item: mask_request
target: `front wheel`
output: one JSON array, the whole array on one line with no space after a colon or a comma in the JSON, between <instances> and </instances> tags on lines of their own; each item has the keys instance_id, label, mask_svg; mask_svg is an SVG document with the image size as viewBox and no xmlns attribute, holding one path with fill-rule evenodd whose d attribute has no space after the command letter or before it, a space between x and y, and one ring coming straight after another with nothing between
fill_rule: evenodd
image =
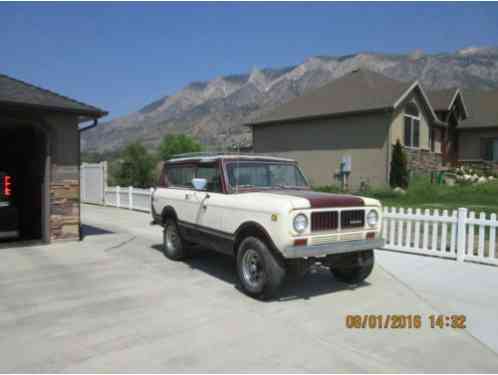
<instances>
[{"instance_id":1,"label":"front wheel","mask_svg":"<svg viewBox=\"0 0 498 375\"><path fill-rule=\"evenodd\" d=\"M261 299L267 299L274 296L282 283L285 276L285 268L271 252L263 241L255 237L248 237L239 244L237 255L237 271L240 284L244 292L253 297Z\"/></svg>"},{"instance_id":2,"label":"front wheel","mask_svg":"<svg viewBox=\"0 0 498 375\"><path fill-rule=\"evenodd\" d=\"M336 263L330 264L330 270L335 278L341 281L351 284L356 284L362 282L369 276L373 269L374 265L374 253L372 249L360 252L346 255Z\"/></svg>"},{"instance_id":3,"label":"front wheel","mask_svg":"<svg viewBox=\"0 0 498 375\"><path fill-rule=\"evenodd\" d=\"M165 256L172 260L180 260L184 258L187 254L184 242L179 233L177 224L173 219L168 219L164 225L163 236L163 252Z\"/></svg>"}]
</instances>

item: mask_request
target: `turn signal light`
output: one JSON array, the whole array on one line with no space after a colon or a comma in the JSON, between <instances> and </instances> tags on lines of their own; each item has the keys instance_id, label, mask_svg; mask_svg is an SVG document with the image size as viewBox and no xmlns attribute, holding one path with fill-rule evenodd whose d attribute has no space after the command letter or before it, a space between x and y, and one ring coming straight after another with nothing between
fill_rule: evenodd
<instances>
[{"instance_id":1,"label":"turn signal light","mask_svg":"<svg viewBox=\"0 0 498 375\"><path fill-rule=\"evenodd\" d=\"M366 239L375 239L375 237L376 233L374 232L368 232L366 236Z\"/></svg>"},{"instance_id":2,"label":"turn signal light","mask_svg":"<svg viewBox=\"0 0 498 375\"><path fill-rule=\"evenodd\" d=\"M307 244L307 239L305 238L303 239L295 239L294 242L294 246L306 246Z\"/></svg>"}]
</instances>

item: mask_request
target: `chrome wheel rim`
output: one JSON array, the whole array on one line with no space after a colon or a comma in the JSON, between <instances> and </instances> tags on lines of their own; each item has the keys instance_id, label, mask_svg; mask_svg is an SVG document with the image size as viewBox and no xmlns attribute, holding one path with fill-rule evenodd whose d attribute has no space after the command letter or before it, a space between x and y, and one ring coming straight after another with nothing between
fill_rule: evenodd
<instances>
[{"instance_id":1,"label":"chrome wheel rim","mask_svg":"<svg viewBox=\"0 0 498 375\"><path fill-rule=\"evenodd\" d=\"M179 237L176 229L174 225L168 225L164 233L165 239L165 244L167 249L171 251L175 251L178 247L179 243Z\"/></svg>"},{"instance_id":2,"label":"chrome wheel rim","mask_svg":"<svg viewBox=\"0 0 498 375\"><path fill-rule=\"evenodd\" d=\"M264 281L264 269L263 265L262 260L258 252L252 249L248 249L244 254L242 260L242 275L246 284L252 288L250 289L259 289L262 285Z\"/></svg>"}]
</instances>

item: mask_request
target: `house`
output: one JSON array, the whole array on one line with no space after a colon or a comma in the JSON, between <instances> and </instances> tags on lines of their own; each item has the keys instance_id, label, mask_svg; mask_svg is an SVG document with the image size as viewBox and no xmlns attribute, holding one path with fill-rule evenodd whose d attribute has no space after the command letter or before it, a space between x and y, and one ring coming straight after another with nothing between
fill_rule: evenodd
<instances>
[{"instance_id":1,"label":"house","mask_svg":"<svg viewBox=\"0 0 498 375\"><path fill-rule=\"evenodd\" d=\"M459 159L464 162L474 162L482 160L490 162L498 163L498 90L485 92L472 90L463 90L463 96L470 110L469 118L458 124Z\"/></svg>"},{"instance_id":2,"label":"house","mask_svg":"<svg viewBox=\"0 0 498 375\"><path fill-rule=\"evenodd\" d=\"M456 149L446 147L446 140L456 137L449 129L446 118L456 118L457 122L466 118L467 113L459 94L448 110L435 111L427 94L419 82L401 82L372 71L358 69L330 83L282 105L248 125L252 128L254 151L260 153L272 153L297 159L313 185L326 185L336 183L340 177L341 161L350 160L351 168L349 183L355 189L363 184L382 185L388 184L392 145L398 140L403 144L408 158L410 171L425 172L439 168L444 163L457 157L453 156ZM438 97L444 94L436 93Z\"/></svg>"},{"instance_id":3,"label":"house","mask_svg":"<svg viewBox=\"0 0 498 375\"><path fill-rule=\"evenodd\" d=\"M8 194L9 201L3 203L16 209L15 216L0 215L0 224L14 226L13 221L17 222L19 236L18 240L40 240L47 242L54 240L76 240L80 238L80 209L79 196L80 178L79 174L80 152L79 123L87 121L96 121L107 113L99 108L91 106L5 75L0 74L0 173L9 178L7 186L2 187Z\"/></svg>"},{"instance_id":4,"label":"house","mask_svg":"<svg viewBox=\"0 0 498 375\"><path fill-rule=\"evenodd\" d=\"M314 185L325 185L337 183L341 177L340 169L345 160L352 165L348 183L355 189L364 183L372 185L384 185L388 183L392 146L398 139L404 147L410 173L426 173L462 163L493 163L495 169L498 165L498 91L480 91L455 88L426 92L419 82L400 82L368 70L359 69L315 90L311 91L280 106L247 125L252 128L254 152L273 153L297 159Z\"/></svg>"}]
</instances>

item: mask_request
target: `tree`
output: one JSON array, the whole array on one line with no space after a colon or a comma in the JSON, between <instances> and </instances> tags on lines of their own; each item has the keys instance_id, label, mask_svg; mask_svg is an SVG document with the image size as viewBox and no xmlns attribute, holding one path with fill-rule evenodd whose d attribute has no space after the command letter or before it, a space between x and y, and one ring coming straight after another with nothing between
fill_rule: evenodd
<instances>
[{"instance_id":1,"label":"tree","mask_svg":"<svg viewBox=\"0 0 498 375\"><path fill-rule=\"evenodd\" d=\"M155 157L149 153L145 147L140 142L133 142L135 143L128 144L122 152L121 157L115 164L112 171L115 183L121 186L131 186L144 188L149 187L153 184L154 177Z\"/></svg>"},{"instance_id":2,"label":"tree","mask_svg":"<svg viewBox=\"0 0 498 375\"><path fill-rule=\"evenodd\" d=\"M168 135L164 136L159 146L159 156L162 160L166 160L170 159L173 155L177 154L193 152L197 152L201 151L202 147L200 143L196 140L188 135L181 134L179 135Z\"/></svg>"},{"instance_id":3,"label":"tree","mask_svg":"<svg viewBox=\"0 0 498 375\"><path fill-rule=\"evenodd\" d=\"M399 187L406 189L408 186L409 179L408 176L407 161L406 156L400 143L399 138L396 143L393 147L393 151L391 163L390 176L390 184L392 188Z\"/></svg>"}]
</instances>

